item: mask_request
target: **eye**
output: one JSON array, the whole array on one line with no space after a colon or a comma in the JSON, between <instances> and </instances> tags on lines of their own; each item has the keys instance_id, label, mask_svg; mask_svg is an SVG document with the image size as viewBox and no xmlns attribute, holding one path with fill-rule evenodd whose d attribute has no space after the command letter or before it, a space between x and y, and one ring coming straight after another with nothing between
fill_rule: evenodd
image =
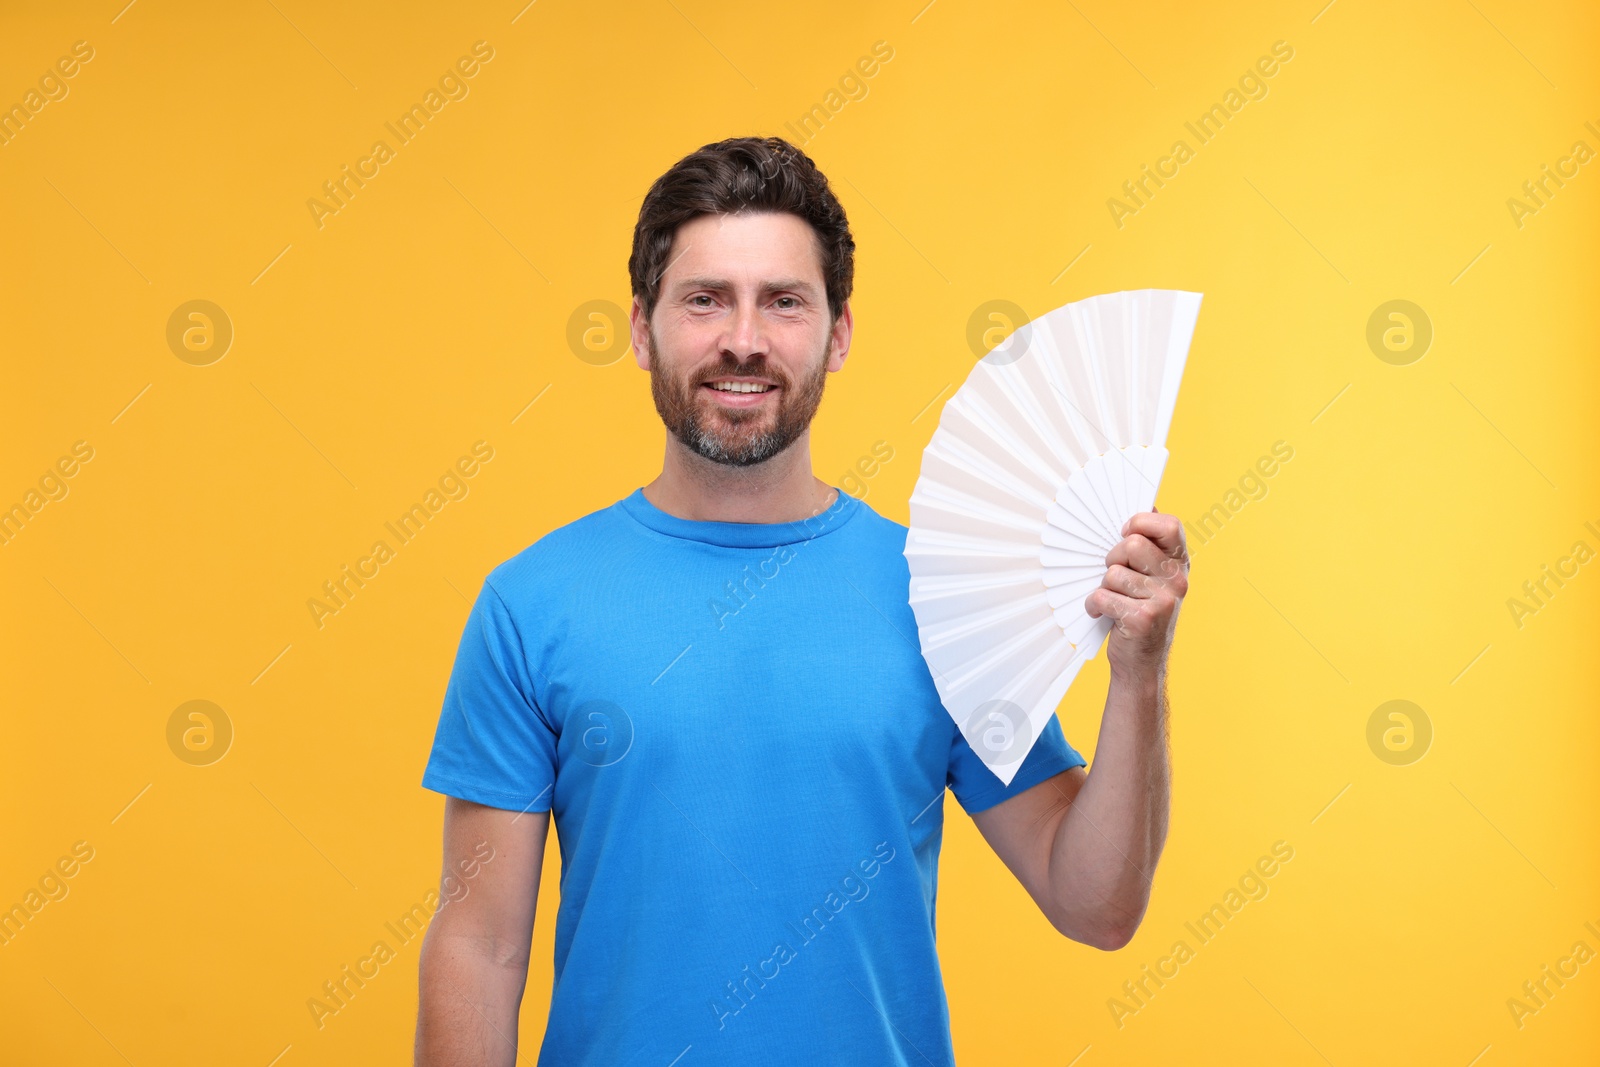
<instances>
[{"instance_id":1,"label":"eye","mask_svg":"<svg viewBox=\"0 0 1600 1067\"><path fill-rule=\"evenodd\" d=\"M798 305L798 299L792 296L782 296L776 299L780 301L790 301L794 303L787 307L781 308L784 310L789 310Z\"/></svg>"},{"instance_id":2,"label":"eye","mask_svg":"<svg viewBox=\"0 0 1600 1067\"><path fill-rule=\"evenodd\" d=\"M693 306L700 307L706 307L710 305L704 304L692 303L696 301L703 300L711 301L713 299L707 294L697 294L690 298Z\"/></svg>"}]
</instances>

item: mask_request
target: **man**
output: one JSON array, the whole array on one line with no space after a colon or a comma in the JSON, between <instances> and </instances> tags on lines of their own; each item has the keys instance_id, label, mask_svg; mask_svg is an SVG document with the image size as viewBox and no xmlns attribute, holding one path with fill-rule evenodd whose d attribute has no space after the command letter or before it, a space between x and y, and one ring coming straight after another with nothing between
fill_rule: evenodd
<instances>
[{"instance_id":1,"label":"man","mask_svg":"<svg viewBox=\"0 0 1600 1067\"><path fill-rule=\"evenodd\" d=\"M490 572L467 621L422 785L446 794L444 876L464 873L472 850L492 847L461 896L434 917L421 951L418 1065L512 1064L548 822L553 811L563 863L554 950L555 981L540 1065L953 1064L949 1019L935 946L934 904L946 785L1060 934L1106 951L1125 945L1143 916L1168 821L1165 661L1186 583L1187 554L1179 521L1155 512L1134 516L1085 610L1116 619L1107 643L1112 678L1091 774L1053 718L1008 787L982 764L942 706L917 642L902 527L812 475L808 433L828 374L842 369L850 344L854 244L842 209L809 158L781 139L737 138L701 148L663 174L643 201L631 258L633 347L668 432L661 476L612 505L554 530Z\"/></svg>"}]
</instances>

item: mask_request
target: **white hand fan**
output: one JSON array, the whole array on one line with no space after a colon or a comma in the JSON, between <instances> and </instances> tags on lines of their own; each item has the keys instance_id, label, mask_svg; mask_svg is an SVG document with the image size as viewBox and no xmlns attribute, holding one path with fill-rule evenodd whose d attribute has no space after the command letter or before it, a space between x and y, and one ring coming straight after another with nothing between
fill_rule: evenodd
<instances>
[{"instance_id":1,"label":"white hand fan","mask_svg":"<svg viewBox=\"0 0 1600 1067\"><path fill-rule=\"evenodd\" d=\"M910 596L922 649L943 703L983 763L1008 786L1083 664L1097 654L1112 626L1110 618L1089 618L1083 602L1106 574L1105 556L1121 538L1121 526L1132 514L1151 510L1168 455L1165 442L1201 300L1199 293L1152 289L1105 294L1066 304L1018 328L979 362L942 411L911 498L909 532L904 551L911 575Z\"/></svg>"}]
</instances>

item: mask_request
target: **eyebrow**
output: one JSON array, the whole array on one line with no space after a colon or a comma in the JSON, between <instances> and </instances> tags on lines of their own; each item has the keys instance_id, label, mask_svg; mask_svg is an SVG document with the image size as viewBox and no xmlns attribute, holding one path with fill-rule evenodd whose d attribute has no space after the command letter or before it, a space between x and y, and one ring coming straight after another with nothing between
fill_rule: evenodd
<instances>
[{"instance_id":1,"label":"eyebrow","mask_svg":"<svg viewBox=\"0 0 1600 1067\"><path fill-rule=\"evenodd\" d=\"M684 278L673 286L675 292L703 289L722 291L733 290L734 284L726 279L704 276ZM803 292L812 295L816 294L816 288L809 282L803 279L790 277L774 280L762 283L761 292L768 293L786 290Z\"/></svg>"}]
</instances>

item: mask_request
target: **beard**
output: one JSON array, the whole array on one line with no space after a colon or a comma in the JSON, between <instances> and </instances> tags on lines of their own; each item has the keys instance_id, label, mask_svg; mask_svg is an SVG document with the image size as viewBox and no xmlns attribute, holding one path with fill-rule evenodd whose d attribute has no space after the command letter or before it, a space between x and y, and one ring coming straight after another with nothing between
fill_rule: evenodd
<instances>
[{"instance_id":1,"label":"beard","mask_svg":"<svg viewBox=\"0 0 1600 1067\"><path fill-rule=\"evenodd\" d=\"M656 408L668 431L696 454L721 465L744 467L759 464L781 453L806 431L820 405L827 373L826 359L832 333L814 365L796 385L778 364L769 364L764 357L743 364L725 353L720 364L681 378L657 369L660 360L653 357L650 373L652 394ZM747 410L720 407L714 398L703 397L704 383L721 376L759 376L775 383L779 390L776 413L765 411L767 405ZM652 326L650 330L651 352L659 358L660 348Z\"/></svg>"}]
</instances>

